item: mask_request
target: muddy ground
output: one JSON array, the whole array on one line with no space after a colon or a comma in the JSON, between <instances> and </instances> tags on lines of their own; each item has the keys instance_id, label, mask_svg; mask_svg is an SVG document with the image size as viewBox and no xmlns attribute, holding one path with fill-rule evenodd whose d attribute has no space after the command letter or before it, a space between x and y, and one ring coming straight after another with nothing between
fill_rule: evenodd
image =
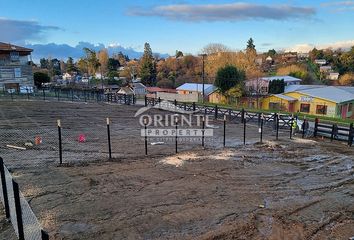
<instances>
[{"instance_id":1,"label":"muddy ground","mask_svg":"<svg viewBox=\"0 0 354 240\"><path fill-rule=\"evenodd\" d=\"M5 156L5 162L19 183L20 187L43 226L50 234L53 239L347 239L354 235L354 150L341 143L318 139L289 139L289 131L281 130L279 141L275 141L275 134L270 127L265 127L263 144L257 143L259 139L258 126L247 124L247 144L243 147L242 124L227 124L227 148L222 148L222 122L213 122L214 137L206 141L206 149L202 148L199 140L179 144L179 154L174 154L174 141L163 145L149 146L149 156L144 156L144 144L140 136L140 127L134 115L139 107L110 105L30 102L0 102L0 118L1 154ZM71 131L64 131L64 157L65 165L58 167L56 131L55 120L61 118L62 124ZM22 151L5 148L3 142L21 145L38 135L43 136L43 144ZM105 119L108 115L112 120L112 144L115 159L108 160L107 155ZM77 134L85 133L87 140L83 145L77 142Z\"/></svg>"}]
</instances>

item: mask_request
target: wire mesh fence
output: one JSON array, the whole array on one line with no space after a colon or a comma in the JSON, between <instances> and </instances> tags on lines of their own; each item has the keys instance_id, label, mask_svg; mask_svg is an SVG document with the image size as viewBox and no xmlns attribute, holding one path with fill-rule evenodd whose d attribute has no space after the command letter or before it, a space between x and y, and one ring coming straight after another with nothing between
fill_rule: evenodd
<instances>
[{"instance_id":1,"label":"wire mesh fence","mask_svg":"<svg viewBox=\"0 0 354 240\"><path fill-rule=\"evenodd\" d=\"M50 239L48 235L42 228L37 218L33 212L29 204L23 195L19 190L18 184L14 180L11 174L7 168L3 163L3 159L1 157L0 160L1 168L0 166L1 182L0 186L1 193L0 195L1 201L5 207L6 217L10 219L17 238L21 240L45 240Z\"/></svg>"},{"instance_id":2,"label":"wire mesh fence","mask_svg":"<svg viewBox=\"0 0 354 240\"><path fill-rule=\"evenodd\" d=\"M104 91L101 89L85 89L63 88L58 87L54 88L30 90L22 92L9 92L4 90L0 90L0 100L8 100L12 101L27 100L46 100L55 101L88 102L106 102L124 104L130 105L136 103L136 96L133 94L125 94L117 93L117 91Z\"/></svg>"},{"instance_id":3,"label":"wire mesh fence","mask_svg":"<svg viewBox=\"0 0 354 240\"><path fill-rule=\"evenodd\" d=\"M44 124L37 122L26 122L25 120L20 123L0 126L0 152L10 168L43 167L49 165L58 165L62 163L70 164L103 161L114 159L137 158L146 155L146 147L149 155L165 155L174 154L177 140L178 151L187 150L196 147L222 147L225 135L225 147L232 147L248 143L254 143L262 140L290 138L290 127L284 127L277 130L275 125L271 122L267 122L260 133L260 125L253 121L241 123L237 121L230 122L225 119L226 128L224 132L224 119L214 119L212 115L204 128L194 120L190 126L177 126L178 130L194 130L213 131L212 137L199 135L193 137L177 136L173 135L167 137L162 135L158 136L149 135L146 140L148 144L145 148L145 139L142 133L144 127L139 124L137 119L128 118L123 121L121 117L110 119L108 126L106 118L94 117L89 119L78 116L60 119L60 130L54 118ZM175 126L158 127L148 126L147 131L152 132L158 130L174 130ZM163 112L164 116L168 114Z\"/></svg>"}]
</instances>

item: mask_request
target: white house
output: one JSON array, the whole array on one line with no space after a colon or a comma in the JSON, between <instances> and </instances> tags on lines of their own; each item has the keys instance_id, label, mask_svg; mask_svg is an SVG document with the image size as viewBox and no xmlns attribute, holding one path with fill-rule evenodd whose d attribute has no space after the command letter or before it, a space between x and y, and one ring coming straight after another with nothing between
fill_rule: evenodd
<instances>
[{"instance_id":1,"label":"white house","mask_svg":"<svg viewBox=\"0 0 354 240\"><path fill-rule=\"evenodd\" d=\"M262 77L246 81L246 88L249 92L264 95L268 94L269 87L269 83L272 81L277 80L284 80L285 86L286 87L292 85L298 85L300 84L302 80L301 79L290 76L274 76L270 77Z\"/></svg>"},{"instance_id":2,"label":"white house","mask_svg":"<svg viewBox=\"0 0 354 240\"><path fill-rule=\"evenodd\" d=\"M335 72L331 72L330 74L329 72L328 79L333 80L338 80L339 78L339 73Z\"/></svg>"},{"instance_id":3,"label":"white house","mask_svg":"<svg viewBox=\"0 0 354 240\"><path fill-rule=\"evenodd\" d=\"M134 83L131 85L133 85L132 89L133 89L135 95L139 96L143 96L146 95L147 92L146 87L146 86L139 82L137 83L132 82Z\"/></svg>"},{"instance_id":4,"label":"white house","mask_svg":"<svg viewBox=\"0 0 354 240\"><path fill-rule=\"evenodd\" d=\"M315 59L315 63L320 65L324 65L328 63L327 62L325 59Z\"/></svg>"}]
</instances>

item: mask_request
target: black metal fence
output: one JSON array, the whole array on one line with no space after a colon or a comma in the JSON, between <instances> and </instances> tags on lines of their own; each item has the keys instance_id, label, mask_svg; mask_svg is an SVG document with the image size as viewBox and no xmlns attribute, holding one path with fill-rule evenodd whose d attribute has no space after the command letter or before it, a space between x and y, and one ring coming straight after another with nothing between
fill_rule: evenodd
<instances>
[{"instance_id":1,"label":"black metal fence","mask_svg":"<svg viewBox=\"0 0 354 240\"><path fill-rule=\"evenodd\" d=\"M23 240L49 240L49 234L43 230L41 226L27 201L20 191L18 183L12 178L11 174L5 165L2 158L0 156L0 172L1 176L0 193L0 197L5 209L6 218L10 220L18 239Z\"/></svg>"},{"instance_id":2,"label":"black metal fence","mask_svg":"<svg viewBox=\"0 0 354 240\"><path fill-rule=\"evenodd\" d=\"M81 89L59 88L50 88L46 89L40 89L33 91L27 91L27 93L23 93L17 92L17 93L2 91L0 91L0 100L3 99L15 101L18 100L45 100L60 101L83 102L106 102L124 104L130 105L136 103L136 96L132 94L121 94L109 92L104 92L100 90L88 89Z\"/></svg>"}]
</instances>

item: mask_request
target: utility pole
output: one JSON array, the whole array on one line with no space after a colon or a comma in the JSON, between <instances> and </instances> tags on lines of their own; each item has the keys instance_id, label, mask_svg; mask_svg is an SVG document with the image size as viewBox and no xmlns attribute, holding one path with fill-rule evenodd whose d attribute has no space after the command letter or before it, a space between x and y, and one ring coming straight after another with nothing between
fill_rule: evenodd
<instances>
[{"instance_id":1,"label":"utility pole","mask_svg":"<svg viewBox=\"0 0 354 240\"><path fill-rule=\"evenodd\" d=\"M205 81L205 57L208 55L206 54L202 54L199 56L202 56L202 103L204 103L205 91L204 87Z\"/></svg>"}]
</instances>

